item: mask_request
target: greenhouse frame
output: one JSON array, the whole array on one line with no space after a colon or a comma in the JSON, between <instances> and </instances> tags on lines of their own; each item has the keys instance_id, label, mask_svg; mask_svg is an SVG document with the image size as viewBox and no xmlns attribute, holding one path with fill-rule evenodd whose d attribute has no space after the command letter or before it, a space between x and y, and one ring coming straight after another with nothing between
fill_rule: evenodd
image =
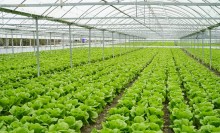
<instances>
[{"instance_id":1,"label":"greenhouse frame","mask_svg":"<svg viewBox=\"0 0 220 133\"><path fill-rule=\"evenodd\" d=\"M215 133L220 132L220 24L220 0L214 0L93 0L0 0L0 112L0 132L5 133L11 132L20 133L43 133L58 132L73 133L77 132L88 133L168 133Z\"/></svg>"}]
</instances>

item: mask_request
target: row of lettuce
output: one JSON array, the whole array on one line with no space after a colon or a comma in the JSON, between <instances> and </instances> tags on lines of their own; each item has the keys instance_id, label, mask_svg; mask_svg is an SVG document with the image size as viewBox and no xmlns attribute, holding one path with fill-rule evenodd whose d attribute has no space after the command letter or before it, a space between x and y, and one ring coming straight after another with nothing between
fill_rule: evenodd
<instances>
[{"instance_id":1,"label":"row of lettuce","mask_svg":"<svg viewBox=\"0 0 220 133\"><path fill-rule=\"evenodd\" d=\"M13 82L19 81L23 79L28 79L37 77L37 71L36 58L34 54L35 53L18 53L20 54L10 55L0 55L0 70L1 74L0 81L0 87L9 84ZM41 75L52 73L65 70L65 69L70 68L70 56L69 49L64 49L66 50L62 50L42 51L40 54L40 71ZM88 63L88 49L86 48L74 48L73 51L72 60L73 66L77 66L79 65ZM101 48L92 48L91 51L91 62L101 61L103 59L102 57L103 53ZM126 50L118 48L114 48L114 55L117 56L136 50L136 49L131 48ZM105 59L107 59L112 58L113 54L113 49L111 48L105 48L104 51L104 55Z\"/></svg>"},{"instance_id":2,"label":"row of lettuce","mask_svg":"<svg viewBox=\"0 0 220 133\"><path fill-rule=\"evenodd\" d=\"M178 52L174 53L180 74L184 91L186 96L189 100L188 101L188 105L190 106L192 114L193 114L192 121L196 128L197 129L202 132L206 133L207 132L209 133L220 132L220 78L214 74L209 71L208 69L203 66L199 64L191 58L188 57L188 56L181 52L177 53Z\"/></svg>"},{"instance_id":3,"label":"row of lettuce","mask_svg":"<svg viewBox=\"0 0 220 133\"><path fill-rule=\"evenodd\" d=\"M193 49L195 48L189 48L186 50L192 54L192 55L198 59L202 60L202 62L203 62L209 66L210 62L210 49L205 49L199 48ZM218 49L212 49L211 53L212 63L211 61L212 65L211 63L212 69L213 69L219 72L220 72L220 50Z\"/></svg>"},{"instance_id":4,"label":"row of lettuce","mask_svg":"<svg viewBox=\"0 0 220 133\"><path fill-rule=\"evenodd\" d=\"M146 133L150 132L154 133L155 132L162 133L163 121L163 114L164 116L163 107L163 102L165 102L166 92L166 69L161 69L162 67L166 67L167 61L165 56L160 52L155 58L141 74L135 83L131 87L126 90L123 96L119 101L116 107L109 110L106 120L103 124L102 129L98 131L94 129L93 132L111 133L128 132L146 132Z\"/></svg>"},{"instance_id":5,"label":"row of lettuce","mask_svg":"<svg viewBox=\"0 0 220 133\"><path fill-rule=\"evenodd\" d=\"M159 54L149 66L143 71L138 79L132 87L128 88L122 98L117 105L117 107L113 108L109 111L105 122L103 122L101 130L94 129L93 133L101 132L102 133L139 132L144 133L160 133L164 132L165 115L164 110L165 100L169 101L168 107L170 118L170 132L181 133L185 132L188 133L215 133L220 132L220 105L220 78L213 74L204 67L197 63L179 50L166 51L162 50Z\"/></svg>"},{"instance_id":6,"label":"row of lettuce","mask_svg":"<svg viewBox=\"0 0 220 133\"><path fill-rule=\"evenodd\" d=\"M83 125L93 123L101 112L102 112L106 105L111 103L114 97L120 93L136 76L139 76L132 86L127 89L115 108L111 108L105 121L102 123L102 130L94 129L93 132L109 133L130 132L159 133L163 131L165 124L165 113L164 115L165 102L168 102L168 106L170 122L170 126L165 128L170 128L173 132L178 133L188 132L193 133L214 133L220 132L220 78L218 77L189 57L179 49L143 49L117 58L85 65L52 74L47 74L38 78L34 78L30 80L21 80L24 82L17 82L17 89L5 88L0 93L0 109L1 113L0 120L0 131L3 132L56 132L79 132Z\"/></svg>"},{"instance_id":7,"label":"row of lettuce","mask_svg":"<svg viewBox=\"0 0 220 133\"><path fill-rule=\"evenodd\" d=\"M117 46L127 47L125 46L129 47L142 46L175 46L174 42L162 41L141 41L139 42L135 42L129 43L119 44L115 45Z\"/></svg>"},{"instance_id":8,"label":"row of lettuce","mask_svg":"<svg viewBox=\"0 0 220 133\"><path fill-rule=\"evenodd\" d=\"M123 88L133 80L148 63L150 63L153 58L156 54L156 50L150 49L142 49L142 50L130 53L126 56L117 57L117 58L95 63L79 66L74 69L68 69L65 71L44 75L40 77L21 82L17 82L17 89L9 88L2 89L0 93L0 109L1 113L0 120L0 132L20 132L24 133L29 132L53 132L57 131L64 132L80 132L80 128L84 125L93 122L103 110L106 105L112 102L113 98L120 93Z\"/></svg>"}]
</instances>

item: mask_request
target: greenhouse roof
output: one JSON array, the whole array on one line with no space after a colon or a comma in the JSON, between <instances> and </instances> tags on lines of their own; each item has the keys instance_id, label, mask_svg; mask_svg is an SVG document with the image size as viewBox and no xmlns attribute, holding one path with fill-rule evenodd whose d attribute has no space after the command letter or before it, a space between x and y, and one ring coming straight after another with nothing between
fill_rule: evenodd
<instances>
[{"instance_id":1,"label":"greenhouse roof","mask_svg":"<svg viewBox=\"0 0 220 133\"><path fill-rule=\"evenodd\" d=\"M88 29L91 29L94 34L91 35L96 36L100 36L102 31L106 31L110 38L112 32L121 34L122 35L129 35L132 37L137 37L151 39L176 39L186 37L205 30L214 28L220 25L220 0L143 0L70 0L0 0L0 8L1 16L0 20L1 34L7 34L8 30L12 30L19 34L26 32L35 32L35 18L39 19L39 30L41 35L50 33L61 34L68 34L68 25L71 25L73 34L78 35L88 35ZM214 30L219 36L219 27Z\"/></svg>"}]
</instances>

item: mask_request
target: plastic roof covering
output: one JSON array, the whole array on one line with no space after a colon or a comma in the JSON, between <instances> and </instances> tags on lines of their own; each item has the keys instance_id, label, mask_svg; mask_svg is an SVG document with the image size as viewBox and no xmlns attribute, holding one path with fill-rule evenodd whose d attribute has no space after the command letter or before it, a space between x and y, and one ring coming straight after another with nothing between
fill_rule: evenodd
<instances>
[{"instance_id":1,"label":"plastic roof covering","mask_svg":"<svg viewBox=\"0 0 220 133\"><path fill-rule=\"evenodd\" d=\"M220 3L220 0L143 0L73 0L0 0L0 6L3 8L40 15L56 18L79 24L95 27L101 29L106 29L110 31L116 31L127 34L152 39L177 39L215 24L220 23L220 4L211 7L208 3ZM25 31L35 31L35 20L29 17L0 12L0 28L1 26L0 33L5 34L9 34L8 29L15 29L12 33L25 34ZM41 35L48 35L49 32L53 32L53 34L58 34L63 33L68 34L68 25L46 20L39 20L39 29ZM76 26L72 26L74 33L72 34L88 36L88 29ZM102 36L102 31L92 29L93 35ZM197 5L189 6L191 3L206 3L206 6L195 6ZM147 5L135 4L144 1L147 3L160 3L158 4L145 4ZM104 5L96 5L91 3L114 3L111 5L108 4ZM109 32L104 33L107 37L111 37L111 33ZM215 34L219 33L219 28L215 28ZM190 3L186 5L178 5L178 3ZM119 3L126 3L124 2L131 3L127 5L123 4L116 4ZM4 6L5 5L14 5L19 4L19 6ZM174 3L174 5L166 5L166 3ZM25 4L27 6L21 6L21 4ZM70 4L69 6L64 4L66 3Z\"/></svg>"}]
</instances>

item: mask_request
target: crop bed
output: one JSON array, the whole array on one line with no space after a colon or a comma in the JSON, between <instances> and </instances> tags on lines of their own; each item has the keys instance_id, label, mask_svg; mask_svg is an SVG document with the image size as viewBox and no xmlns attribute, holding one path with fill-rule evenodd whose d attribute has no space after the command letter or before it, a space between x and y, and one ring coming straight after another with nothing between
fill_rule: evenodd
<instances>
[{"instance_id":1,"label":"crop bed","mask_svg":"<svg viewBox=\"0 0 220 133\"><path fill-rule=\"evenodd\" d=\"M36 60L34 53L18 53L20 54L8 55L0 55L0 63L1 61L0 70L1 75L0 78L0 87L4 85L6 85L12 82L16 82L21 80L34 78L37 77ZM66 50L60 50L44 51L40 52L40 71L41 75L48 74L56 73L57 72L64 71L69 68L70 68L70 54L68 49L64 49ZM73 49L72 61L74 67L88 63L88 49L84 48L75 48L77 49ZM91 53L91 63L92 63L103 60L102 55L102 49L98 48L92 48ZM124 49L118 48L114 48L114 56L116 57L139 49L136 48L130 48L126 50ZM104 49L104 54L105 60L113 57L113 49L109 48Z\"/></svg>"},{"instance_id":2,"label":"crop bed","mask_svg":"<svg viewBox=\"0 0 220 133\"><path fill-rule=\"evenodd\" d=\"M209 67L210 61L210 49L204 49L204 56L203 53L202 49L187 49L188 52L194 56L194 58L195 58L199 60L207 66ZM212 49L212 69L218 72L219 74L220 72L220 50L218 49Z\"/></svg>"},{"instance_id":3,"label":"crop bed","mask_svg":"<svg viewBox=\"0 0 220 133\"><path fill-rule=\"evenodd\" d=\"M100 54L98 60L93 63L75 66L73 69L69 68L51 73L47 73L39 77L27 78L21 79L13 82L11 81L5 84L1 84L0 90L0 133L10 132L21 133L45 133L61 132L70 133L80 132L107 133L172 133L215 133L220 132L220 78L216 75L187 55L180 49L139 49L139 50L127 53L126 55L108 59L103 61L99 59L102 54ZM9 66L10 70L4 70L4 72L13 70ZM63 53L60 51L53 51L57 53ZM62 68L66 64L60 64ZM4 57L6 60L10 57ZM106 49L110 51L113 49Z\"/></svg>"}]
</instances>

